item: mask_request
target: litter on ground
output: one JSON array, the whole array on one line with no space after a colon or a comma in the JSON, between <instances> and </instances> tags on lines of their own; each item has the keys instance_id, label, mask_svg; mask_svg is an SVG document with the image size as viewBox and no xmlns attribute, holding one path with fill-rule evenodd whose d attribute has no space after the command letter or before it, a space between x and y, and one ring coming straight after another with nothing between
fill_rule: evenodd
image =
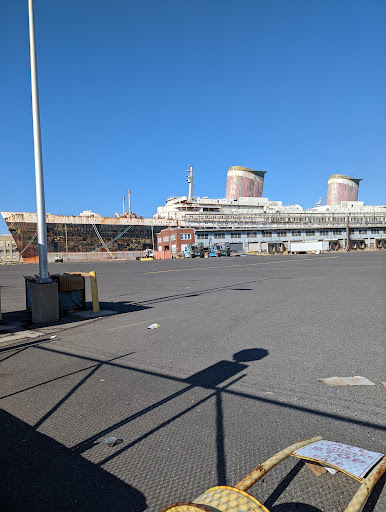
<instances>
[{"instance_id":1,"label":"litter on ground","mask_svg":"<svg viewBox=\"0 0 386 512\"><path fill-rule=\"evenodd\" d=\"M148 329L155 329L159 327L159 324L155 323L154 323L150 325L149 324Z\"/></svg>"},{"instance_id":2,"label":"litter on ground","mask_svg":"<svg viewBox=\"0 0 386 512\"><path fill-rule=\"evenodd\" d=\"M123 439L121 439L117 438L113 436L105 439L105 444L106 442L107 446L112 447L119 444L123 443Z\"/></svg>"},{"instance_id":3,"label":"litter on ground","mask_svg":"<svg viewBox=\"0 0 386 512\"><path fill-rule=\"evenodd\" d=\"M319 382L323 382L330 386L358 386L363 385L361 386L376 385L366 378L361 376L354 376L352 377L333 377L321 379L318 379Z\"/></svg>"}]
</instances>

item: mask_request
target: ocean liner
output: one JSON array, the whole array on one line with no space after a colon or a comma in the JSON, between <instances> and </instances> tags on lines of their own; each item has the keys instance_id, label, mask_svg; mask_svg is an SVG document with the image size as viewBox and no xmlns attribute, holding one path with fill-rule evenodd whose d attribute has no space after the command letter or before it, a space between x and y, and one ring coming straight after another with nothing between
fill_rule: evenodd
<instances>
[{"instance_id":1,"label":"ocean liner","mask_svg":"<svg viewBox=\"0 0 386 512\"><path fill-rule=\"evenodd\" d=\"M186 174L190 189L187 196L169 198L164 206L160 206L152 218L138 218L135 214L127 213L113 217L104 217L90 211L85 211L75 217L46 214L48 254L49 261L54 261L56 257L66 260L73 260L135 257L148 248L155 248L157 235L163 228L178 226L195 228L197 239L208 245L213 238L220 243L228 242L234 252L284 252L292 241L328 240L330 249L350 248L354 249L377 248L386 248L386 206L368 206L358 200L359 179L340 174L334 174L328 179L326 204L321 206L321 199L316 206L305 210L299 205L283 205L281 201L270 201L262 196L265 172L234 165L228 169L225 198L213 199L206 197L195 197L193 185L193 168L191 165ZM24 262L36 262L38 254L37 241L37 221L35 213L1 212Z\"/></svg>"}]
</instances>

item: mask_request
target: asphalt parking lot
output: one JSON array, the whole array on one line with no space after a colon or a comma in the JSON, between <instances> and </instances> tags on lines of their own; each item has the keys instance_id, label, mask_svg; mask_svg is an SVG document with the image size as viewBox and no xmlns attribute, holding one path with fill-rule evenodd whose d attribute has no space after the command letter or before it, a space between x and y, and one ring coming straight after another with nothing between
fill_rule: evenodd
<instances>
[{"instance_id":1,"label":"asphalt parking lot","mask_svg":"<svg viewBox=\"0 0 386 512\"><path fill-rule=\"evenodd\" d=\"M118 314L57 330L56 337L42 336L28 343L0 344L1 411L0 430L2 440L0 492L0 509L8 511L49 511L56 510L157 512L172 502L192 500L211 486L237 483L262 461L293 442L319 434L326 439L385 453L385 327L385 252L285 256L261 256L144 262L60 263L50 266L51 273L96 270L101 307ZM359 485L342 474L315 476L304 464L291 458L277 467L250 491L273 512L314 512L343 510ZM3 313L21 312L25 305L23 276L38 273L37 265L0 267ZM375 385L329 387L318 378L364 376ZM382 477L364 511L386 512L386 491ZM111 435L123 441L111 448L104 441ZM153 330L146 328L154 322L160 326Z\"/></svg>"}]
</instances>

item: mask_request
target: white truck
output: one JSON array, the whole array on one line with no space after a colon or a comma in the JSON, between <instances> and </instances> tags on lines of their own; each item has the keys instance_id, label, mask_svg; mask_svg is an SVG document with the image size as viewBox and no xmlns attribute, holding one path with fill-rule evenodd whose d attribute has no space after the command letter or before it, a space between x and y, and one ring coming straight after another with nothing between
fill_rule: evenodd
<instances>
[{"instance_id":1,"label":"white truck","mask_svg":"<svg viewBox=\"0 0 386 512\"><path fill-rule=\"evenodd\" d=\"M329 251L329 241L327 240L322 241L312 240L313 241L289 242L289 252L294 253L307 253L314 252L319 253L323 251Z\"/></svg>"}]
</instances>

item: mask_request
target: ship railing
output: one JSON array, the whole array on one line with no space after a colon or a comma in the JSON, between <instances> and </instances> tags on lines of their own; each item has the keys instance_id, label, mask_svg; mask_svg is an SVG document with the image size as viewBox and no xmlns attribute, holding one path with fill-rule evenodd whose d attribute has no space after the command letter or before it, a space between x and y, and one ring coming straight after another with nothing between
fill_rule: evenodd
<instances>
[{"instance_id":1,"label":"ship railing","mask_svg":"<svg viewBox=\"0 0 386 512\"><path fill-rule=\"evenodd\" d=\"M189 223L184 226L187 227L194 228L198 230L213 230L222 231L259 230L270 230L279 231L277 230L290 231L297 230L306 231L307 229L316 230L320 230L324 229L329 230L333 229L346 230L347 226L342 224L342 225L335 224L330 226L320 226L314 225L305 227L301 226L293 227L295 226L275 226L273 229L272 225L259 225L255 224L247 225L241 225L233 226L235 225L213 224L201 224ZM350 226L350 229L355 229L358 227Z\"/></svg>"},{"instance_id":2,"label":"ship railing","mask_svg":"<svg viewBox=\"0 0 386 512\"><path fill-rule=\"evenodd\" d=\"M347 224L347 220L351 224L369 224L379 224L383 225L386 224L386 219L383 215L377 216L366 216L362 215L357 217L352 216L348 218L341 215L337 217L328 216L328 218L323 218L314 216L302 217L291 217L284 219L280 217L273 216L268 214L264 216L260 215L247 215L243 216L218 214L219 215L207 214L198 215L196 214L186 214L183 219L187 222L206 222L204 223L213 222L226 222L234 224L257 223L262 223L282 225L287 224L295 225L318 224L322 225L339 224Z\"/></svg>"},{"instance_id":3,"label":"ship railing","mask_svg":"<svg viewBox=\"0 0 386 512\"><path fill-rule=\"evenodd\" d=\"M347 222L338 221L334 222L311 222L313 221L295 223L291 222L283 222L261 221L256 220L244 221L240 220L236 221L220 219L185 219L185 223L199 225L201 224L206 225L220 225L237 227L238 226L260 226L265 227L269 226L277 229L282 228L293 229L315 227L327 228L334 227L347 226ZM349 227L356 227L367 226L386 227L385 223L373 221L371 222L349 221Z\"/></svg>"},{"instance_id":4,"label":"ship railing","mask_svg":"<svg viewBox=\"0 0 386 512\"><path fill-rule=\"evenodd\" d=\"M263 217L282 218L294 219L308 218L306 219L315 218L320 218L324 219L336 218L347 219L347 215L343 213L318 213L320 214L302 212L302 213L297 212L287 213L286 214L274 212L245 212L241 213L225 212L190 212L185 215L197 217L209 216L214 217L232 217L236 218L249 217L255 217L259 216ZM377 218L381 218L385 219L385 213L367 212L350 213L348 218Z\"/></svg>"}]
</instances>

